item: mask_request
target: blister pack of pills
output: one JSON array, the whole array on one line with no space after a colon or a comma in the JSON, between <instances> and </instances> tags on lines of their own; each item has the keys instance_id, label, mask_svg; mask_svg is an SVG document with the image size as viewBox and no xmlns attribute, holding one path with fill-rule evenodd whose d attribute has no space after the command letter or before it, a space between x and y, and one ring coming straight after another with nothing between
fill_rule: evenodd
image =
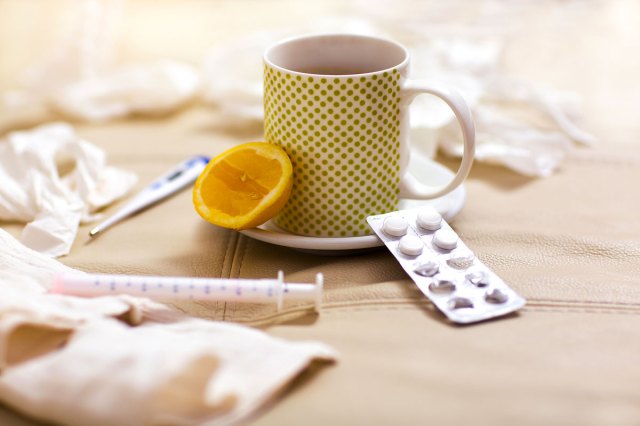
<instances>
[{"instance_id":1,"label":"blister pack of pills","mask_svg":"<svg viewBox=\"0 0 640 426\"><path fill-rule=\"evenodd\" d=\"M478 259L433 207L423 207L367 217L369 225L382 241L419 288L448 319L456 323L466 324L481 321L511 313L524 306L525 300L514 291L499 277Z\"/></svg>"}]
</instances>

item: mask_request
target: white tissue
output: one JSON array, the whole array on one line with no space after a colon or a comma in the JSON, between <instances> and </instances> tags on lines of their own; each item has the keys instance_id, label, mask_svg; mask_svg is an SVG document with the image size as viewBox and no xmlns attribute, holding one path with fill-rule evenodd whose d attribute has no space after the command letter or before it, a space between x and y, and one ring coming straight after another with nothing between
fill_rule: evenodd
<instances>
[{"instance_id":1,"label":"white tissue","mask_svg":"<svg viewBox=\"0 0 640 426\"><path fill-rule=\"evenodd\" d=\"M204 76L202 96L205 102L216 105L225 116L234 121L261 121L263 116L262 105L262 53L269 44L274 43L280 38L284 38L286 34L277 32L258 32L221 46L212 48L205 57L203 66Z\"/></svg>"},{"instance_id":2,"label":"white tissue","mask_svg":"<svg viewBox=\"0 0 640 426\"><path fill-rule=\"evenodd\" d=\"M559 166L575 143L590 145L596 142L596 138L577 126L575 118L579 106L576 95L537 87L530 83L506 75L499 67L504 44L503 38L495 34L482 37L470 37L464 34L441 36L423 34L424 41L412 49L413 61L412 75L416 77L428 75L456 87L463 95L471 107L476 127L476 160L505 166L525 176L542 177L551 175ZM411 107L412 137L425 129L436 130L437 146L447 154L458 157L462 155L462 136L453 114L443 102L430 97L419 97Z\"/></svg>"},{"instance_id":3,"label":"white tissue","mask_svg":"<svg viewBox=\"0 0 640 426\"><path fill-rule=\"evenodd\" d=\"M474 118L476 126L476 160L494 164L501 164L523 175L533 177L537 176L542 177L551 175L572 147L571 140L560 132L542 131L505 116L501 112L486 106L474 108ZM439 147L449 155L461 157L463 152L457 121L453 122L440 130Z\"/></svg>"},{"instance_id":4,"label":"white tissue","mask_svg":"<svg viewBox=\"0 0 640 426\"><path fill-rule=\"evenodd\" d=\"M158 115L169 113L192 99L199 89L200 79L194 68L187 64L170 60L164 60L153 63L133 65L114 69L98 77L73 82L59 88L50 98L53 108L69 116L86 121L97 122L135 114Z\"/></svg>"},{"instance_id":5,"label":"white tissue","mask_svg":"<svg viewBox=\"0 0 640 426\"><path fill-rule=\"evenodd\" d=\"M200 74L193 65L170 59L135 64L115 65L113 61L117 38L116 30L122 8L122 0L86 0L73 3L68 11L67 22L59 22L58 26L62 33L60 39L53 43L49 52L25 70L20 79L20 89L4 93L3 100L8 109L19 112L36 109L59 112L76 120L100 122L131 115L160 115L174 111L198 95L200 87Z\"/></svg>"},{"instance_id":6,"label":"white tissue","mask_svg":"<svg viewBox=\"0 0 640 426\"><path fill-rule=\"evenodd\" d=\"M80 223L94 220L92 213L125 195L138 180L134 174L107 165L105 153L101 149L78 137L72 127L62 122L38 127L32 130L9 133L0 143L0 220L27 223L20 238L22 243L37 251L55 257L69 253ZM65 165L73 168L63 175Z\"/></svg>"}]
</instances>

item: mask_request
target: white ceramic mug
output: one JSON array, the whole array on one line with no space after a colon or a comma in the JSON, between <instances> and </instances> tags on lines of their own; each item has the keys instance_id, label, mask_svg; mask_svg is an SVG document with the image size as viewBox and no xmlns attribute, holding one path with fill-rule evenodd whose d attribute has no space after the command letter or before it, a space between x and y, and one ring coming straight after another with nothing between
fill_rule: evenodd
<instances>
[{"instance_id":1,"label":"white ceramic mug","mask_svg":"<svg viewBox=\"0 0 640 426\"><path fill-rule=\"evenodd\" d=\"M409 56L406 48L393 41L369 36L338 34L299 36L268 47L264 55L264 83L265 139L284 148L293 162L294 180L291 198L275 220L277 226L296 234L321 237L351 237L371 234L365 217L396 210L400 198L433 199L449 193L461 184L471 169L475 148L475 130L469 107L457 91L439 83L407 79ZM457 173L447 185L435 188L425 186L407 171L410 156L408 107L416 96L423 93L435 95L442 99L451 107L461 127L464 141L464 154Z\"/></svg>"}]
</instances>

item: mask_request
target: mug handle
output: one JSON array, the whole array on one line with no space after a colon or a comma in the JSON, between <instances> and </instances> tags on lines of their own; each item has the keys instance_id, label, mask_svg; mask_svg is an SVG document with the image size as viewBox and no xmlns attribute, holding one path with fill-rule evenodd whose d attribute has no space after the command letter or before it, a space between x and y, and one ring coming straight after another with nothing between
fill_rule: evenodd
<instances>
[{"instance_id":1,"label":"mug handle","mask_svg":"<svg viewBox=\"0 0 640 426\"><path fill-rule=\"evenodd\" d=\"M454 190L465 180L470 171L475 153L475 128L470 109L466 102L457 90L439 82L415 80L408 80L401 89L401 109L407 109L418 94L432 94L445 101L453 111L462 131L464 148L461 163L455 176L449 183L441 187L430 187L422 183L406 169L400 180L400 197L415 199L433 199L444 195ZM410 148L405 146L406 154L410 154ZM408 137L408 128L405 133Z\"/></svg>"}]
</instances>

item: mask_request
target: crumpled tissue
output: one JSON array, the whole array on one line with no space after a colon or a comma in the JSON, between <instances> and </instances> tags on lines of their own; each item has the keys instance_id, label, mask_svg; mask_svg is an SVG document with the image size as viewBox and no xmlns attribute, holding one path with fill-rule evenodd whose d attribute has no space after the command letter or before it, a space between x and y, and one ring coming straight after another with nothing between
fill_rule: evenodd
<instances>
[{"instance_id":1,"label":"crumpled tissue","mask_svg":"<svg viewBox=\"0 0 640 426\"><path fill-rule=\"evenodd\" d=\"M168 113L180 107L194 97L199 87L199 76L194 68L187 64L171 60L162 60L146 64L138 64L118 67L100 76L67 84L52 93L50 99L52 107L66 115L85 121L98 122L130 115L160 115Z\"/></svg>"},{"instance_id":2,"label":"crumpled tissue","mask_svg":"<svg viewBox=\"0 0 640 426\"><path fill-rule=\"evenodd\" d=\"M373 35L403 40L412 40L407 44L411 54L411 78L440 80L458 89L471 107L476 126L476 160L505 166L518 173L533 177L548 176L557 169L575 142L585 145L595 144L596 138L580 127L579 100L576 94L540 88L530 83L507 75L498 68L505 44L505 34L493 34L481 36L453 30L430 33L419 26L386 23L385 25L359 19L345 19L341 18L317 23L311 28L257 33L211 50L205 60L205 77L203 88L205 101L215 105L228 117L227 124L237 121L236 127L248 122L262 121L262 84L260 59L264 50L272 43L289 35L311 32L342 32ZM410 114L412 148L426 156L433 157L438 147L449 155L462 156L462 136L454 115L443 101L431 96L418 96L411 105Z\"/></svg>"},{"instance_id":3,"label":"crumpled tissue","mask_svg":"<svg viewBox=\"0 0 640 426\"><path fill-rule=\"evenodd\" d=\"M443 38L431 37L413 47L413 75L417 77L427 75L456 87L463 95L471 107L476 127L476 160L503 165L525 176L542 177L552 175L575 143L590 145L596 143L596 138L578 126L579 118L579 100L576 94L538 87L531 83L508 76L498 68L504 41L495 37L476 38L456 37ZM444 103L432 97L420 97L415 100L411 110L411 125L414 133L426 130L437 132L437 144L446 154L461 157L463 149L461 132L453 114Z\"/></svg>"},{"instance_id":4,"label":"crumpled tissue","mask_svg":"<svg viewBox=\"0 0 640 426\"><path fill-rule=\"evenodd\" d=\"M0 402L39 420L67 425L156 425L175 424L186 425L227 424L244 420L280 392L285 385L315 360L332 361L338 356L332 348L319 342L310 341L290 342L272 337L261 331L230 323L208 321L189 317L147 299L121 295L87 299L46 293L57 273L74 271L53 259L25 247L0 228Z\"/></svg>"},{"instance_id":5,"label":"crumpled tissue","mask_svg":"<svg viewBox=\"0 0 640 426\"><path fill-rule=\"evenodd\" d=\"M56 123L41 126L31 130L11 132L0 142L0 220L26 223L20 239L23 244L35 250L53 257L68 254L80 224L97 219L95 212L127 194L137 181L136 174L107 165L105 152L79 137L70 125L63 123Z\"/></svg>"},{"instance_id":6,"label":"crumpled tissue","mask_svg":"<svg viewBox=\"0 0 640 426\"><path fill-rule=\"evenodd\" d=\"M104 0L100 1L82 1L71 3L66 21L58 24L62 33L49 52L25 70L20 79L20 89L7 92L3 97L5 105L18 122L31 111L57 112L76 120L92 122L100 122L131 115L162 115L176 110L197 96L200 88L200 73L194 66L185 62L171 59L164 59L141 63L116 65L113 59L117 44L118 34L116 30L122 13L122 0ZM46 114L42 113L42 120L47 119ZM34 122L33 118L29 117L28 122Z\"/></svg>"}]
</instances>

